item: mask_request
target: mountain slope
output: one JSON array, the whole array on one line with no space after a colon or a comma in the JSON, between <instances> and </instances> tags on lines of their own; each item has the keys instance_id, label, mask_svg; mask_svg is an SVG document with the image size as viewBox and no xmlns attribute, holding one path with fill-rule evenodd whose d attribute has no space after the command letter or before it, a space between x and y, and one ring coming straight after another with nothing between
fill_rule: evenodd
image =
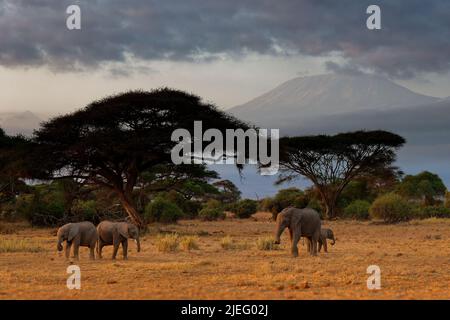
<instances>
[{"instance_id":1,"label":"mountain slope","mask_svg":"<svg viewBox=\"0 0 450 320\"><path fill-rule=\"evenodd\" d=\"M7 134L12 135L18 134L31 135L34 129L37 129L42 121L40 118L33 113L29 111L19 112L0 113L0 127L4 129Z\"/></svg>"},{"instance_id":2,"label":"mountain slope","mask_svg":"<svg viewBox=\"0 0 450 320\"><path fill-rule=\"evenodd\" d=\"M282 127L296 123L302 120L324 115L346 113L372 109L383 110L420 105L434 102L440 100L437 98L418 94L391 81L381 77L369 75L342 75L328 74L322 75L296 78L288 81L268 92L244 104L227 110L239 118L249 121L261 126Z\"/></svg>"}]
</instances>

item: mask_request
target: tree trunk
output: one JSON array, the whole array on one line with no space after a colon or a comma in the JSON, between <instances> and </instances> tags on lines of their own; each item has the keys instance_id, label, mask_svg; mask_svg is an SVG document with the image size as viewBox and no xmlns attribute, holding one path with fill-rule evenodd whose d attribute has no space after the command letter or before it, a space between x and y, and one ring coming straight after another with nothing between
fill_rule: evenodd
<instances>
[{"instance_id":1,"label":"tree trunk","mask_svg":"<svg viewBox=\"0 0 450 320\"><path fill-rule=\"evenodd\" d=\"M143 228L144 226L144 222L137 211L135 206L130 198L126 196L124 192L119 192L119 197L122 205L128 215L131 219L139 228Z\"/></svg>"}]
</instances>

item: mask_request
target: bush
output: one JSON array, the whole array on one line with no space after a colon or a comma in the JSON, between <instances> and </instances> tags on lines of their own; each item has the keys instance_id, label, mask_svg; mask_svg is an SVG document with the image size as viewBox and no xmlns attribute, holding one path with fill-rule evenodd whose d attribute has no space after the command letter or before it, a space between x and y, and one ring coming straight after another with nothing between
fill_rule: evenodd
<instances>
[{"instance_id":1,"label":"bush","mask_svg":"<svg viewBox=\"0 0 450 320\"><path fill-rule=\"evenodd\" d=\"M225 218L225 214L221 204L219 201L215 200L209 200L200 211L198 215L198 216L201 220L208 221L223 219Z\"/></svg>"},{"instance_id":2,"label":"bush","mask_svg":"<svg viewBox=\"0 0 450 320\"><path fill-rule=\"evenodd\" d=\"M260 250L274 250L278 249L278 245L276 244L275 243L274 239L270 237L266 238L259 238L257 241L257 248Z\"/></svg>"},{"instance_id":3,"label":"bush","mask_svg":"<svg viewBox=\"0 0 450 320\"><path fill-rule=\"evenodd\" d=\"M98 219L96 218L97 214L97 202L94 200L76 200L72 206L71 213L77 216L78 216L79 220L86 220L93 221L97 222Z\"/></svg>"},{"instance_id":4,"label":"bush","mask_svg":"<svg viewBox=\"0 0 450 320\"><path fill-rule=\"evenodd\" d=\"M356 200L352 202L344 209L344 216L348 218L362 220L368 219L369 217L369 210L371 205L368 201L362 200Z\"/></svg>"},{"instance_id":5,"label":"bush","mask_svg":"<svg viewBox=\"0 0 450 320\"><path fill-rule=\"evenodd\" d=\"M183 216L181 209L175 204L161 197L157 197L145 207L144 218L149 222L153 222L172 223L176 221Z\"/></svg>"},{"instance_id":6,"label":"bush","mask_svg":"<svg viewBox=\"0 0 450 320\"><path fill-rule=\"evenodd\" d=\"M389 193L381 196L376 199L371 206L369 210L371 218L382 219L384 222L391 223L402 221L406 221L410 219L414 214L412 206L408 203L405 199L398 195L393 193Z\"/></svg>"},{"instance_id":7,"label":"bush","mask_svg":"<svg viewBox=\"0 0 450 320\"><path fill-rule=\"evenodd\" d=\"M450 193L448 190L445 195L445 207L450 209Z\"/></svg>"},{"instance_id":8,"label":"bush","mask_svg":"<svg viewBox=\"0 0 450 320\"><path fill-rule=\"evenodd\" d=\"M156 245L159 252L173 252L177 250L179 245L179 238L177 234L168 234L166 235L158 235L157 239L156 240Z\"/></svg>"},{"instance_id":9,"label":"bush","mask_svg":"<svg viewBox=\"0 0 450 320\"><path fill-rule=\"evenodd\" d=\"M198 237L194 236L184 236L180 241L181 248L185 251L196 250L199 248L198 245Z\"/></svg>"},{"instance_id":10,"label":"bush","mask_svg":"<svg viewBox=\"0 0 450 320\"><path fill-rule=\"evenodd\" d=\"M242 219L247 218L248 218L255 213L256 213L258 205L257 201L249 199L245 199L243 200L242 200L237 203L235 212L237 217Z\"/></svg>"},{"instance_id":11,"label":"bush","mask_svg":"<svg viewBox=\"0 0 450 320\"><path fill-rule=\"evenodd\" d=\"M418 207L414 210L416 211L415 217L419 219L436 218L450 218L450 208L447 208L443 206L427 206L425 207Z\"/></svg>"}]
</instances>

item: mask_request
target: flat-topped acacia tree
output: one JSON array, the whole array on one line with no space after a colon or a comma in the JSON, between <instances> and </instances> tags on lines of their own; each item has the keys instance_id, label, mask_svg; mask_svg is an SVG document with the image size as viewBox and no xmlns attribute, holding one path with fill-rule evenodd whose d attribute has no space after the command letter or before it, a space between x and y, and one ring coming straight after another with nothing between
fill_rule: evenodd
<instances>
[{"instance_id":1,"label":"flat-topped acacia tree","mask_svg":"<svg viewBox=\"0 0 450 320\"><path fill-rule=\"evenodd\" d=\"M343 133L331 136L327 135L296 137L285 137L280 139L280 176L277 183L291 180L301 176L308 178L318 190L326 210L325 215L329 218L334 218L336 214L336 203L343 190L351 180L365 174L376 174L391 170L393 171L397 169L391 166L396 158L396 150L402 146L405 142L404 138L393 133L382 131L356 131L358 132Z\"/></svg>"},{"instance_id":2,"label":"flat-topped acacia tree","mask_svg":"<svg viewBox=\"0 0 450 320\"><path fill-rule=\"evenodd\" d=\"M177 142L171 141L172 132L179 128L187 129L193 136L194 121L202 121L203 129L215 128L224 133L226 129L249 128L246 124L217 109L214 105L202 102L198 96L175 90L164 88L147 92L141 91L133 91L109 97L92 103L83 109L67 115L56 117L45 123L35 134L35 160L39 178L54 179L68 177L86 183L99 185L113 190L118 196L124 209L137 225L143 226L143 220L136 209L132 193L142 173L150 171L156 166L167 165L171 167L171 149Z\"/></svg>"}]
</instances>

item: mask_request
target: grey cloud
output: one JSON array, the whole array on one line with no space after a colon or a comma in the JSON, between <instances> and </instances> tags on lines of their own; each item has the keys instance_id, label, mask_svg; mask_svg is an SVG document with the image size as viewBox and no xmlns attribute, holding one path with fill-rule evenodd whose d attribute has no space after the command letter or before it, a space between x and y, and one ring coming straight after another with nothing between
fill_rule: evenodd
<instances>
[{"instance_id":1,"label":"grey cloud","mask_svg":"<svg viewBox=\"0 0 450 320\"><path fill-rule=\"evenodd\" d=\"M48 65L56 70L99 67L105 62L122 62L130 54L145 60L163 59L189 61L212 58L223 54L238 58L250 52L275 55L286 54L297 54L325 56L338 52L348 63L344 68L331 65L338 71L368 69L397 78L409 78L421 72L445 72L450 70L450 0L420 0L376 1L382 10L382 30L370 31L365 27L366 9L373 2L368 0L325 0L321 1L307 0L219 0L175 0L169 1L145 0L78 0L0 0L0 64L7 67ZM71 4L79 4L82 10L82 31L70 31L65 28L65 8Z\"/></svg>"}]
</instances>

